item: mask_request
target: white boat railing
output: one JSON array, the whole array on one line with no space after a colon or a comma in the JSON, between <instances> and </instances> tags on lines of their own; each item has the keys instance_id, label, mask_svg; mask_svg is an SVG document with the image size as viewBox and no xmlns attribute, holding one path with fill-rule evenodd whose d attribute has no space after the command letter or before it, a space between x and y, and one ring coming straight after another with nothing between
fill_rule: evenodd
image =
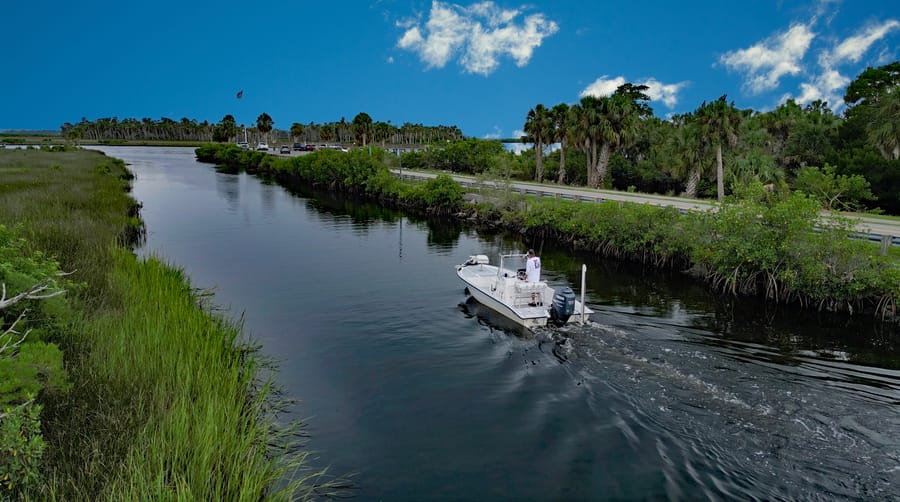
<instances>
[{"instance_id":1,"label":"white boat railing","mask_svg":"<svg viewBox=\"0 0 900 502\"><path fill-rule=\"evenodd\" d=\"M586 274L587 268L585 264L582 265L581 286L581 325L583 326L585 322L585 296L586 286L585 288L586 280Z\"/></svg>"}]
</instances>

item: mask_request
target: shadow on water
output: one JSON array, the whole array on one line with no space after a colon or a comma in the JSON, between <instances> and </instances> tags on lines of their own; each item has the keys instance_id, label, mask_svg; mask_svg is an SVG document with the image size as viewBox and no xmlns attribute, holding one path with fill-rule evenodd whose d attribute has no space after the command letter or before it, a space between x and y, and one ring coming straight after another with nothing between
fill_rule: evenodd
<instances>
[{"instance_id":1,"label":"shadow on water","mask_svg":"<svg viewBox=\"0 0 900 502\"><path fill-rule=\"evenodd\" d=\"M488 307L480 303L473 297L467 295L465 301L459 304L460 311L468 318L476 318L479 324L489 330L490 334L500 333L515 336L524 339L534 338L535 333L519 325Z\"/></svg>"},{"instance_id":2,"label":"shadow on water","mask_svg":"<svg viewBox=\"0 0 900 502\"><path fill-rule=\"evenodd\" d=\"M403 219L416 226L427 230L427 243L430 248L446 251L455 249L466 228L461 222L449 217L429 217L407 214L399 210L385 207L364 198L315 189L303 183L289 183L286 187L291 194L306 199L308 206L323 215L345 217L350 217L355 228L364 231L367 225L382 222L396 223Z\"/></svg>"}]
</instances>

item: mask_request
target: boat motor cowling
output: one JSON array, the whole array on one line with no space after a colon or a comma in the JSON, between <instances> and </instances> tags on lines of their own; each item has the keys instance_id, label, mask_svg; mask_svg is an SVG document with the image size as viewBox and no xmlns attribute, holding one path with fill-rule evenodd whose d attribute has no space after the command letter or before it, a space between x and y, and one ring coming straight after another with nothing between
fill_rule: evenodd
<instances>
[{"instance_id":1,"label":"boat motor cowling","mask_svg":"<svg viewBox=\"0 0 900 502\"><path fill-rule=\"evenodd\" d=\"M551 320L558 326L562 326L568 321L569 317L575 313L575 295L571 288L565 287L556 291L553 298L550 311Z\"/></svg>"}]
</instances>

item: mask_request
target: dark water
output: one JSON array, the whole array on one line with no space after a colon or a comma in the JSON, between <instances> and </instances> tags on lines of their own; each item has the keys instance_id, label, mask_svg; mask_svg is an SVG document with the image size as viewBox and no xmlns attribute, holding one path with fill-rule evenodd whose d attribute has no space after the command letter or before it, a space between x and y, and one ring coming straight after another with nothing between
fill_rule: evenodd
<instances>
[{"instance_id":1,"label":"dark water","mask_svg":"<svg viewBox=\"0 0 900 502\"><path fill-rule=\"evenodd\" d=\"M216 301L244 319L245 329L282 363L278 378L289 394L301 399L295 417L306 418L317 463L337 474L352 474L357 498L364 500L645 500L652 499L775 500L900 500L900 334L869 320L804 314L719 298L678 273L661 274L576 254L547 242L522 242L513 236L485 234L455 223L431 221L329 196L294 193L245 175L222 174L194 161L192 149L108 147L107 153L125 159L135 173L134 194L142 203L149 238L141 253L155 253L186 269L196 287L216 287ZM522 334L466 300L452 267L472 254L519 250L525 247L540 249L548 282L578 286L581 263L589 265L587 302L598 314L593 324Z\"/></svg>"}]
</instances>

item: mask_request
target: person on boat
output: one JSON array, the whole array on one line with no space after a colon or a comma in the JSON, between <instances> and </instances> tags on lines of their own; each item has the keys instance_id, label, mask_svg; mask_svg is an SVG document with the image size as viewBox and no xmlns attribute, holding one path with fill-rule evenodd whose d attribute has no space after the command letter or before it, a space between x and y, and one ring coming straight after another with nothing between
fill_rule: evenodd
<instances>
[{"instance_id":1,"label":"person on boat","mask_svg":"<svg viewBox=\"0 0 900 502\"><path fill-rule=\"evenodd\" d=\"M541 263L540 258L536 256L533 249L529 249L526 256L526 282L540 282Z\"/></svg>"}]
</instances>

